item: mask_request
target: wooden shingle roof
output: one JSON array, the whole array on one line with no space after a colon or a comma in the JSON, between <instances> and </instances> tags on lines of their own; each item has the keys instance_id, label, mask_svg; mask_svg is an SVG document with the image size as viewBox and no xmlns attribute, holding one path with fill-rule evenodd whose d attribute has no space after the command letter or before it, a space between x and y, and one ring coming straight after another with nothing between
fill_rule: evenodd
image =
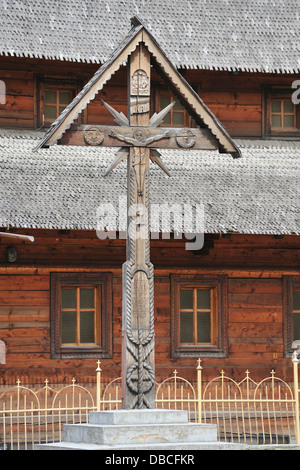
<instances>
[{"instance_id":1,"label":"wooden shingle roof","mask_svg":"<svg viewBox=\"0 0 300 470\"><path fill-rule=\"evenodd\" d=\"M171 178L166 177L155 164L151 164L150 204L204 204L204 227L206 233L219 233L234 232L256 234L300 234L300 143L288 141L236 140L243 157L235 160L217 151L176 151L176 159L172 150L161 150L163 160L171 174ZM107 168L114 157L115 150L109 148L54 146L46 150L32 151L42 139L43 133L32 131L13 131L0 129L0 227L12 227L56 229L97 229L97 209L100 204L111 202L118 208L119 197L126 197L126 162L121 163L109 176L104 177ZM109 229L126 230L116 220ZM181 227L172 227L175 231Z\"/></svg>"},{"instance_id":2,"label":"wooden shingle roof","mask_svg":"<svg viewBox=\"0 0 300 470\"><path fill-rule=\"evenodd\" d=\"M85 62L104 63L127 33L131 17L137 15L150 32L155 37L174 65L178 68L196 68L214 70L235 70L277 73L297 73L300 69L300 45L299 38L300 16L300 4L298 0L168 0L163 1L159 0L52 0L48 3L44 0L3 0L1 7L0 54L22 57L30 57Z\"/></svg>"}]
</instances>

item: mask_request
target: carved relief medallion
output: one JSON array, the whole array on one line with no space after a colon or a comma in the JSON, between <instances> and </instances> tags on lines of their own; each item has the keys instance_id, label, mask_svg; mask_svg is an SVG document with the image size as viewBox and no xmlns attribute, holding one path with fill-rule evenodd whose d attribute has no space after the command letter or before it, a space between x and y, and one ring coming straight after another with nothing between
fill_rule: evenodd
<instances>
[{"instance_id":1,"label":"carved relief medallion","mask_svg":"<svg viewBox=\"0 0 300 470\"><path fill-rule=\"evenodd\" d=\"M179 146L185 148L190 148L194 146L196 141L196 137L194 133L193 133L191 129L183 129L179 131L176 136L176 141Z\"/></svg>"},{"instance_id":2,"label":"carved relief medallion","mask_svg":"<svg viewBox=\"0 0 300 470\"><path fill-rule=\"evenodd\" d=\"M90 127L84 130L84 139L87 144L94 146L99 145L103 142L104 138L104 133L100 128L96 127Z\"/></svg>"},{"instance_id":3,"label":"carved relief medallion","mask_svg":"<svg viewBox=\"0 0 300 470\"><path fill-rule=\"evenodd\" d=\"M133 95L146 96L150 94L150 83L149 78L144 70L140 69L139 69L134 72L134 73L132 77L131 84L131 95Z\"/></svg>"}]
</instances>

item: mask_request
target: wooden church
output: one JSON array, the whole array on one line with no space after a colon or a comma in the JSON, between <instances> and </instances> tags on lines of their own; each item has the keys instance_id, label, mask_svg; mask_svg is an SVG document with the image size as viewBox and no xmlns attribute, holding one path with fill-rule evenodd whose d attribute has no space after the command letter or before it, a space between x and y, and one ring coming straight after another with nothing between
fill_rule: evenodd
<instances>
[{"instance_id":1,"label":"wooden church","mask_svg":"<svg viewBox=\"0 0 300 470\"><path fill-rule=\"evenodd\" d=\"M155 340L155 380L167 378L174 370L193 382L197 360L201 358L207 379L223 371L237 380L248 369L257 380L266 376L274 369L277 376L289 381L292 376L291 358L293 341L300 340L300 241L299 196L300 142L299 43L295 40L299 25L300 6L296 0L281 2L200 1L146 2L142 0L116 1L54 1L46 6L41 2L7 0L2 6L0 66L0 347L0 385L10 385L21 377L23 383L68 382L75 376L82 383L93 380L98 359L107 382L122 373L122 310L124 306L123 265L128 257L128 179L126 159L134 147L149 155L147 168L150 217L149 257L153 266L153 316ZM129 62L141 44L146 52L135 74L130 75ZM144 197L145 174L138 170L135 183L137 196ZM131 121L131 115L147 115L148 121ZM194 223L200 213L201 225Z\"/></svg>"}]
</instances>

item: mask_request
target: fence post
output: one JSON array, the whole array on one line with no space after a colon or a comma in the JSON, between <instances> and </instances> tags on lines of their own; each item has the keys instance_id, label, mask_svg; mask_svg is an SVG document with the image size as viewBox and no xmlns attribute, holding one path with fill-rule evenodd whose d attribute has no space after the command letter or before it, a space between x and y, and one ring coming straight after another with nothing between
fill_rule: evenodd
<instances>
[{"instance_id":1,"label":"fence post","mask_svg":"<svg viewBox=\"0 0 300 470\"><path fill-rule=\"evenodd\" d=\"M198 423L201 423L202 421L202 368L200 364L201 364L201 360L199 357L198 361L197 372L197 391L198 411Z\"/></svg>"},{"instance_id":2,"label":"fence post","mask_svg":"<svg viewBox=\"0 0 300 470\"><path fill-rule=\"evenodd\" d=\"M298 368L299 360L297 357L297 350L294 350L292 358L293 366L294 380L294 384L295 406L295 411L296 415L295 418L296 444L300 444L300 433L299 412L299 391L298 372Z\"/></svg>"},{"instance_id":3,"label":"fence post","mask_svg":"<svg viewBox=\"0 0 300 470\"><path fill-rule=\"evenodd\" d=\"M97 364L97 370L96 368L97 377L96 396L96 401L97 411L100 411L101 399L101 375L102 369L101 371L100 364L101 363L98 359Z\"/></svg>"}]
</instances>

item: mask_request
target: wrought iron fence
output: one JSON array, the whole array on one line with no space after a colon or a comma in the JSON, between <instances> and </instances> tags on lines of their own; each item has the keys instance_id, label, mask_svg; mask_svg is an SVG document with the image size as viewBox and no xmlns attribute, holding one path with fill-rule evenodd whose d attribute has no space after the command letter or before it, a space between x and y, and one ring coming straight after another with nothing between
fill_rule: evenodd
<instances>
[{"instance_id":1,"label":"wrought iron fence","mask_svg":"<svg viewBox=\"0 0 300 470\"><path fill-rule=\"evenodd\" d=\"M270 376L256 383L250 376L250 372L246 371L244 379L239 382L227 377L222 370L220 375L207 383L203 381L202 367L199 359L197 370L197 386L178 376L176 370L173 376L166 380L158 387L156 395L156 407L179 409L187 409L190 420L201 423L213 423L217 425L219 440L230 442L257 444L273 444L297 442L296 435L296 404L291 386L276 376L273 370Z\"/></svg>"},{"instance_id":2,"label":"wrought iron fence","mask_svg":"<svg viewBox=\"0 0 300 470\"><path fill-rule=\"evenodd\" d=\"M299 418L298 357L295 351L293 358L294 384L291 385L276 376L273 370L268 378L257 382L250 377L250 372L246 370L244 379L238 382L229 377L222 370L219 376L206 383L203 378L203 371L200 360L198 360L194 384L179 375L175 369L173 375L160 383L156 383L156 408L186 409L190 421L202 423L216 423L220 441L256 444L300 443ZM8 450L33 449L36 443L61 441L63 423L87 423L89 412L97 410L120 409L122 405L121 390L121 378L119 377L106 384L102 383L104 377L98 360L95 383L83 386L76 383L74 378L69 385L60 386L50 386L47 380L42 388L38 389L37 386L25 386L18 380L15 386L0 391L0 449Z\"/></svg>"}]
</instances>

